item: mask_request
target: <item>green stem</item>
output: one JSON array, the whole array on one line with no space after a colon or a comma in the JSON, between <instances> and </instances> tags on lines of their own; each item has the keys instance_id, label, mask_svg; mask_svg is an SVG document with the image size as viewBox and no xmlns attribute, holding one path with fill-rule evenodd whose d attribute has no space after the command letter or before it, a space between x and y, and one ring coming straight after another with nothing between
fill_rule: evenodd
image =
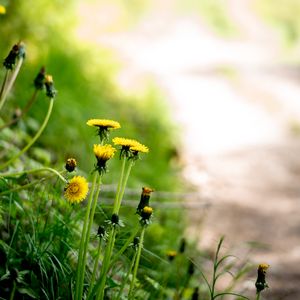
<instances>
[{"instance_id":1,"label":"green stem","mask_svg":"<svg viewBox=\"0 0 300 300\"><path fill-rule=\"evenodd\" d=\"M75 300L81 300L79 293L80 286L80 282L82 267L82 263L84 247L85 240L87 228L90 212L92 202L95 189L95 187L98 175L98 171L94 173L93 181L91 189L88 200L88 203L85 216L83 227L81 235L80 245L79 249L78 260L77 270L75 288Z\"/></svg>"},{"instance_id":2,"label":"green stem","mask_svg":"<svg viewBox=\"0 0 300 300\"><path fill-rule=\"evenodd\" d=\"M23 58L21 57L18 61L18 62L11 76L11 77L7 83L7 87L4 89L2 95L1 93L0 104L0 110L1 110L5 102L6 98L10 91L20 70L21 66L23 62Z\"/></svg>"},{"instance_id":3,"label":"green stem","mask_svg":"<svg viewBox=\"0 0 300 300\"><path fill-rule=\"evenodd\" d=\"M85 236L85 240L83 254L82 259L81 274L80 278L79 297L81 298L83 292L84 282L85 273L87 260L87 255L88 245L90 240L90 236L91 230L93 224L95 211L97 206L99 194L100 192L101 182L102 176L98 176L97 188L95 196L93 200L91 211L89 217L89 221Z\"/></svg>"},{"instance_id":4,"label":"green stem","mask_svg":"<svg viewBox=\"0 0 300 300\"><path fill-rule=\"evenodd\" d=\"M105 287L106 280L107 274L109 270L111 257L115 241L116 233L116 229L117 228L113 227L112 228L109 238L108 244L105 253L101 270L100 279L99 283L97 284L96 291L96 296L97 294L96 300L103 300Z\"/></svg>"},{"instance_id":5,"label":"green stem","mask_svg":"<svg viewBox=\"0 0 300 300\"><path fill-rule=\"evenodd\" d=\"M260 292L258 292L257 295L256 300L259 300L260 298Z\"/></svg>"},{"instance_id":6,"label":"green stem","mask_svg":"<svg viewBox=\"0 0 300 300\"><path fill-rule=\"evenodd\" d=\"M132 269L136 260L137 255L137 251L135 251L134 255L131 262L130 266L125 278L122 280L122 284L120 288L119 292L115 300L119 300L121 298L123 290L125 286L132 271Z\"/></svg>"},{"instance_id":7,"label":"green stem","mask_svg":"<svg viewBox=\"0 0 300 300\"><path fill-rule=\"evenodd\" d=\"M16 288L16 284L15 279L13 283L13 288L11 294L10 293L10 298L8 299L13 300L14 299Z\"/></svg>"},{"instance_id":8,"label":"green stem","mask_svg":"<svg viewBox=\"0 0 300 300\"><path fill-rule=\"evenodd\" d=\"M134 162L135 161L131 160L127 169L127 171L125 177L123 181L122 187L118 200L116 210L117 215L119 212L119 211L123 197L127 183L132 167L134 163Z\"/></svg>"},{"instance_id":9,"label":"green stem","mask_svg":"<svg viewBox=\"0 0 300 300\"><path fill-rule=\"evenodd\" d=\"M49 104L49 106L47 114L42 125L39 130L36 134L30 141L19 153L14 156L8 161L0 166L0 170L8 166L15 160L29 149L36 141L40 136L44 130L49 120L53 107L54 102L54 98L51 98Z\"/></svg>"},{"instance_id":10,"label":"green stem","mask_svg":"<svg viewBox=\"0 0 300 300\"><path fill-rule=\"evenodd\" d=\"M4 91L7 81L9 70L10 69L6 69L6 70L3 81L0 92L0 99L2 99L2 95Z\"/></svg>"},{"instance_id":11,"label":"green stem","mask_svg":"<svg viewBox=\"0 0 300 300\"><path fill-rule=\"evenodd\" d=\"M124 156L123 158L121 170L121 172L118 184L117 189L116 195L113 208L113 215L114 213L117 214L118 212L118 210L117 209L119 201L120 193L123 181L124 174L126 162L126 158Z\"/></svg>"},{"instance_id":12,"label":"green stem","mask_svg":"<svg viewBox=\"0 0 300 300\"><path fill-rule=\"evenodd\" d=\"M88 299L92 291L96 276L96 274L99 262L101 251L102 240L100 237L97 251L96 259L95 257L93 272L92 275L89 285L89 287L87 297Z\"/></svg>"},{"instance_id":13,"label":"green stem","mask_svg":"<svg viewBox=\"0 0 300 300\"><path fill-rule=\"evenodd\" d=\"M132 279L130 286L129 292L128 295L128 299L133 299L133 290L135 282L140 259L143 246L144 238L144 237L146 226L143 226L142 229L139 244L137 252L137 255L134 267Z\"/></svg>"},{"instance_id":14,"label":"green stem","mask_svg":"<svg viewBox=\"0 0 300 300\"><path fill-rule=\"evenodd\" d=\"M27 104L19 116L13 119L9 122L1 126L0 127L0 131L18 122L22 117L26 115L26 114L29 110L32 105L35 101L39 90L35 89L35 90L32 96L29 100Z\"/></svg>"}]
</instances>

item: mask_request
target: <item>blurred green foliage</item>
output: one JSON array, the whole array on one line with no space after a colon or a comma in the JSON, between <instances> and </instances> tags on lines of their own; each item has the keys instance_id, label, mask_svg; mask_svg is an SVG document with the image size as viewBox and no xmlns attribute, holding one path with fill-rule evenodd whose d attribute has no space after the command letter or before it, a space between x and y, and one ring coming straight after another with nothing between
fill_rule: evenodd
<instances>
[{"instance_id":1,"label":"blurred green foliage","mask_svg":"<svg viewBox=\"0 0 300 300\"><path fill-rule=\"evenodd\" d=\"M124 96L111 79L117 70L117 63L113 56L106 50L98 46L80 44L74 37L73 29L79 20L76 11L79 1L63 1L59 0L49 1L29 1L15 0L7 3L7 15L0 15L0 34L2 42L0 46L0 56L4 59L13 44L21 40L25 42L27 51L27 57L15 85L13 99L9 100L6 110L6 116L11 115L16 107L24 107L33 92L32 82L41 66L46 66L47 73L52 74L58 93L53 113L47 128L39 140L38 145L46 148L51 152L52 162L62 165L62 161L69 156L77 157L80 168L88 172L92 169L94 162L91 152L92 145L98 141L94 130L85 124L89 118L104 118L113 119L121 123L122 129L113 133L113 135L134 138L149 146L150 154L144 157L142 167L137 166L134 171L132 185L137 186L145 185L152 186L156 189L172 190L178 188L177 166L171 162L176 160L178 151L178 136L174 127L171 123L163 97L153 88L149 88L144 97L134 97ZM30 131L30 125L43 120L48 104L44 96L40 94L36 103L26 118L27 130ZM115 182L117 174L110 174L108 182ZM115 159L111 167L120 163Z\"/></svg>"}]
</instances>

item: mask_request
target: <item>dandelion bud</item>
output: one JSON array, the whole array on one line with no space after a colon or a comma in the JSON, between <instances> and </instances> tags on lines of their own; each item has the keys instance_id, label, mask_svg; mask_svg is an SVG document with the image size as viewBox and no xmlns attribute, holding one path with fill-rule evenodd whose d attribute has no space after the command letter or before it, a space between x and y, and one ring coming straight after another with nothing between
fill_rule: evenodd
<instances>
[{"instance_id":1,"label":"dandelion bud","mask_svg":"<svg viewBox=\"0 0 300 300\"><path fill-rule=\"evenodd\" d=\"M68 158L66 162L65 169L69 172L73 172L75 169L77 165L76 159L72 158Z\"/></svg>"},{"instance_id":2,"label":"dandelion bud","mask_svg":"<svg viewBox=\"0 0 300 300\"><path fill-rule=\"evenodd\" d=\"M144 207L149 206L149 203L151 192L155 191L152 189L147 187L143 187L142 190L142 192L139 204L137 208L137 213L141 215L141 213Z\"/></svg>"},{"instance_id":3,"label":"dandelion bud","mask_svg":"<svg viewBox=\"0 0 300 300\"><path fill-rule=\"evenodd\" d=\"M197 287L195 287L192 295L191 300L198 300L199 298L199 288Z\"/></svg>"},{"instance_id":4,"label":"dandelion bud","mask_svg":"<svg viewBox=\"0 0 300 300\"><path fill-rule=\"evenodd\" d=\"M119 216L116 214L112 214L111 221L112 225L119 225Z\"/></svg>"},{"instance_id":5,"label":"dandelion bud","mask_svg":"<svg viewBox=\"0 0 300 300\"><path fill-rule=\"evenodd\" d=\"M16 60L21 58L25 58L25 47L24 43L20 42L20 43L14 45L8 55L5 59L3 63L4 67L9 70L12 70L15 64L16 64Z\"/></svg>"},{"instance_id":6,"label":"dandelion bud","mask_svg":"<svg viewBox=\"0 0 300 300\"><path fill-rule=\"evenodd\" d=\"M99 226L98 228L97 235L101 238L103 238L104 237L106 232L104 227L103 226Z\"/></svg>"},{"instance_id":7,"label":"dandelion bud","mask_svg":"<svg viewBox=\"0 0 300 300\"><path fill-rule=\"evenodd\" d=\"M42 67L34 80L34 85L37 91L38 90L42 90L44 86L45 78L45 67Z\"/></svg>"},{"instance_id":8,"label":"dandelion bud","mask_svg":"<svg viewBox=\"0 0 300 300\"><path fill-rule=\"evenodd\" d=\"M173 250L168 250L166 254L170 262L174 260L177 255L177 252Z\"/></svg>"},{"instance_id":9,"label":"dandelion bud","mask_svg":"<svg viewBox=\"0 0 300 300\"><path fill-rule=\"evenodd\" d=\"M153 212L153 211L152 207L146 206L142 209L141 214L141 216L143 220L149 220Z\"/></svg>"},{"instance_id":10,"label":"dandelion bud","mask_svg":"<svg viewBox=\"0 0 300 300\"><path fill-rule=\"evenodd\" d=\"M270 267L269 266L268 264L261 264L258 266L258 270L257 279L255 285L256 286L257 294L259 293L266 288L268 288L268 283L267 285L265 278L266 274L266 270Z\"/></svg>"},{"instance_id":11,"label":"dandelion bud","mask_svg":"<svg viewBox=\"0 0 300 300\"><path fill-rule=\"evenodd\" d=\"M195 267L193 263L190 261L187 272L189 276L192 276L193 275L195 271Z\"/></svg>"},{"instance_id":12,"label":"dandelion bud","mask_svg":"<svg viewBox=\"0 0 300 300\"><path fill-rule=\"evenodd\" d=\"M56 96L57 92L55 88L54 89L54 84L53 79L51 75L45 75L45 80L44 82L46 90L46 96L50 98L54 98Z\"/></svg>"},{"instance_id":13,"label":"dandelion bud","mask_svg":"<svg viewBox=\"0 0 300 300\"><path fill-rule=\"evenodd\" d=\"M181 252L181 254L185 252L186 244L186 239L184 238L182 238L180 243L179 252L180 254Z\"/></svg>"}]
</instances>

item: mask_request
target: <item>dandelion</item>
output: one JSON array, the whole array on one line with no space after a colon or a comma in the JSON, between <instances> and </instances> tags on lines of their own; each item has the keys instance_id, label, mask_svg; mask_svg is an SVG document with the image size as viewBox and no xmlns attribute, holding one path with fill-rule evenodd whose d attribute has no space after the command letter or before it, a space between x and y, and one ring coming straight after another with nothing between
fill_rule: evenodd
<instances>
[{"instance_id":1,"label":"dandelion","mask_svg":"<svg viewBox=\"0 0 300 300\"><path fill-rule=\"evenodd\" d=\"M42 90L44 86L45 80L45 71L46 73L45 67L42 67L37 75L34 80L34 85L37 91L38 90Z\"/></svg>"},{"instance_id":2,"label":"dandelion","mask_svg":"<svg viewBox=\"0 0 300 300\"><path fill-rule=\"evenodd\" d=\"M151 193L155 190L152 189L147 187L143 187L142 190L142 192L139 204L137 208L137 213L140 214L143 208L147 206L149 206L149 202Z\"/></svg>"},{"instance_id":3,"label":"dandelion","mask_svg":"<svg viewBox=\"0 0 300 300\"><path fill-rule=\"evenodd\" d=\"M75 169L77 165L77 163L76 159L72 158L68 158L65 165L65 169L69 172L73 172Z\"/></svg>"},{"instance_id":4,"label":"dandelion","mask_svg":"<svg viewBox=\"0 0 300 300\"><path fill-rule=\"evenodd\" d=\"M108 138L109 132L109 130L112 130L121 128L119 122L111 120L105 119L89 119L86 124L89 126L93 126L98 128L98 134L100 138L100 141L109 139Z\"/></svg>"},{"instance_id":5,"label":"dandelion","mask_svg":"<svg viewBox=\"0 0 300 300\"><path fill-rule=\"evenodd\" d=\"M259 264L257 273L257 279L255 284L257 292L257 299L259 299L260 293L266 288L268 288L268 285L265 278L267 269L269 268L269 265L265 263L261 264Z\"/></svg>"},{"instance_id":6,"label":"dandelion","mask_svg":"<svg viewBox=\"0 0 300 300\"><path fill-rule=\"evenodd\" d=\"M177 255L177 251L173 250L168 250L166 254L170 262L174 260Z\"/></svg>"},{"instance_id":7,"label":"dandelion","mask_svg":"<svg viewBox=\"0 0 300 300\"><path fill-rule=\"evenodd\" d=\"M75 203L79 203L83 201L86 197L88 192L88 183L84 177L80 176L74 176L69 182L65 188L64 195L67 200L72 204Z\"/></svg>"},{"instance_id":8,"label":"dandelion","mask_svg":"<svg viewBox=\"0 0 300 300\"><path fill-rule=\"evenodd\" d=\"M54 84L53 77L50 75L45 75L45 79L44 82L46 90L46 96L50 98L54 98L56 96L57 92L58 91L54 88Z\"/></svg>"},{"instance_id":9,"label":"dandelion","mask_svg":"<svg viewBox=\"0 0 300 300\"><path fill-rule=\"evenodd\" d=\"M14 45L10 51L8 55L5 59L3 63L4 67L8 70L12 70L14 67L16 63L17 59L24 59L25 57L25 46L23 42L21 42L19 43Z\"/></svg>"},{"instance_id":10,"label":"dandelion","mask_svg":"<svg viewBox=\"0 0 300 300\"><path fill-rule=\"evenodd\" d=\"M0 14L6 14L6 8L2 5L0 5Z\"/></svg>"},{"instance_id":11,"label":"dandelion","mask_svg":"<svg viewBox=\"0 0 300 300\"><path fill-rule=\"evenodd\" d=\"M106 162L113 157L116 150L116 149L109 144L104 145L96 144L95 143L93 150L97 160L97 164L95 166L95 170L96 170L101 174L105 172L106 172Z\"/></svg>"},{"instance_id":12,"label":"dandelion","mask_svg":"<svg viewBox=\"0 0 300 300\"><path fill-rule=\"evenodd\" d=\"M129 158L138 158L138 154L141 152L142 153L148 153L149 151L148 147L147 147L144 145L133 139L130 139L117 137L113 139L113 143L116 145L121 146L121 151L120 156L123 156Z\"/></svg>"}]
</instances>

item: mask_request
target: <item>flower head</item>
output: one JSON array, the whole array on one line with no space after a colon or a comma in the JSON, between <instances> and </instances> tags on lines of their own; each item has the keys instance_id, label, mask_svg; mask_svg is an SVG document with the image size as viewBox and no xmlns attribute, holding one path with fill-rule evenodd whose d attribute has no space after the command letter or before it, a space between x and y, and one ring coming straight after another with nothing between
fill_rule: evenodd
<instances>
[{"instance_id":1,"label":"flower head","mask_svg":"<svg viewBox=\"0 0 300 300\"><path fill-rule=\"evenodd\" d=\"M0 14L6 14L6 8L2 5L0 5Z\"/></svg>"},{"instance_id":2,"label":"flower head","mask_svg":"<svg viewBox=\"0 0 300 300\"><path fill-rule=\"evenodd\" d=\"M34 85L37 90L42 90L44 86L45 80L45 71L46 73L45 67L42 67L34 80Z\"/></svg>"},{"instance_id":3,"label":"flower head","mask_svg":"<svg viewBox=\"0 0 300 300\"><path fill-rule=\"evenodd\" d=\"M68 158L66 162L65 169L69 172L73 172L75 169L77 165L76 159L72 158Z\"/></svg>"},{"instance_id":4,"label":"flower head","mask_svg":"<svg viewBox=\"0 0 300 300\"><path fill-rule=\"evenodd\" d=\"M121 146L121 156L123 155L124 157L131 158L138 158L138 154L141 152L142 153L148 153L149 151L148 147L147 147L144 145L133 139L130 139L117 137L113 139L113 143L116 145Z\"/></svg>"},{"instance_id":5,"label":"flower head","mask_svg":"<svg viewBox=\"0 0 300 300\"><path fill-rule=\"evenodd\" d=\"M108 138L109 132L109 130L112 130L121 128L119 122L111 120L105 119L89 119L86 124L89 126L93 126L98 128L98 134L100 138L100 141L109 139Z\"/></svg>"},{"instance_id":6,"label":"flower head","mask_svg":"<svg viewBox=\"0 0 300 300\"><path fill-rule=\"evenodd\" d=\"M106 163L109 159L113 157L116 150L116 149L109 144L104 145L96 144L95 143L93 150L97 160L97 163L95 167L98 172L101 173L106 172Z\"/></svg>"},{"instance_id":7,"label":"flower head","mask_svg":"<svg viewBox=\"0 0 300 300\"><path fill-rule=\"evenodd\" d=\"M8 55L5 59L3 63L4 67L8 70L12 70L16 63L17 59L24 59L25 57L25 46L23 42L21 42L19 43L14 45Z\"/></svg>"},{"instance_id":8,"label":"flower head","mask_svg":"<svg viewBox=\"0 0 300 300\"><path fill-rule=\"evenodd\" d=\"M148 225L150 224L150 220L153 212L153 208L149 206L145 206L141 211L140 214L141 218L140 219L140 223L143 225Z\"/></svg>"},{"instance_id":9,"label":"flower head","mask_svg":"<svg viewBox=\"0 0 300 300\"><path fill-rule=\"evenodd\" d=\"M140 216L141 215L142 209L147 206L149 206L149 202L151 193L155 190L152 189L147 187L143 187L142 190L140 201L137 208L137 212Z\"/></svg>"},{"instance_id":10,"label":"flower head","mask_svg":"<svg viewBox=\"0 0 300 300\"><path fill-rule=\"evenodd\" d=\"M257 279L255 285L257 290L257 294L259 293L266 288L268 288L268 285L265 278L267 269L269 268L269 265L265 263L261 264L259 264L257 272Z\"/></svg>"},{"instance_id":11,"label":"flower head","mask_svg":"<svg viewBox=\"0 0 300 300\"><path fill-rule=\"evenodd\" d=\"M45 75L44 80L45 87L46 89L46 96L50 98L54 98L56 96L57 92L58 91L54 88L54 84L53 77L50 75Z\"/></svg>"},{"instance_id":12,"label":"flower head","mask_svg":"<svg viewBox=\"0 0 300 300\"><path fill-rule=\"evenodd\" d=\"M86 197L88 192L88 183L86 179L84 177L80 176L74 176L69 182L65 188L64 194L65 198L72 204L75 203L79 203L83 201Z\"/></svg>"},{"instance_id":13,"label":"flower head","mask_svg":"<svg viewBox=\"0 0 300 300\"><path fill-rule=\"evenodd\" d=\"M174 250L168 250L166 254L169 260L169 261L173 261L176 256L177 256L177 252Z\"/></svg>"}]
</instances>

